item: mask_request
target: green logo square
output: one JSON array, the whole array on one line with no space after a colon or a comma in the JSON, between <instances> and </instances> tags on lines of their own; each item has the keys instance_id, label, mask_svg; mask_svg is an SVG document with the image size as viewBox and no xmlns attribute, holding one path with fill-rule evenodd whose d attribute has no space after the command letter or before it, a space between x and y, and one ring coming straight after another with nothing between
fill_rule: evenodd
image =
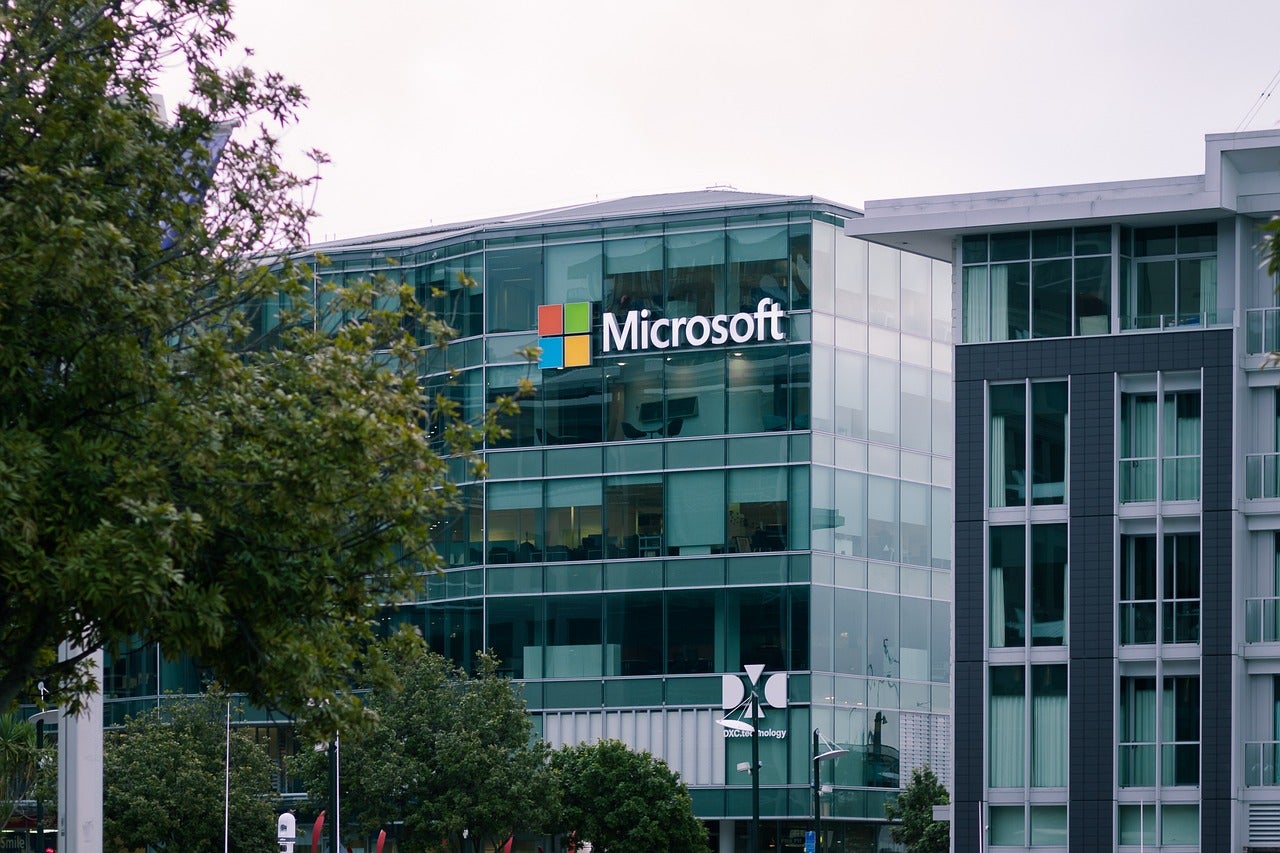
<instances>
[{"instance_id":1,"label":"green logo square","mask_svg":"<svg viewBox=\"0 0 1280 853\"><path fill-rule=\"evenodd\" d=\"M591 316L590 303L586 302L564 304L564 334L588 334L590 330Z\"/></svg>"}]
</instances>

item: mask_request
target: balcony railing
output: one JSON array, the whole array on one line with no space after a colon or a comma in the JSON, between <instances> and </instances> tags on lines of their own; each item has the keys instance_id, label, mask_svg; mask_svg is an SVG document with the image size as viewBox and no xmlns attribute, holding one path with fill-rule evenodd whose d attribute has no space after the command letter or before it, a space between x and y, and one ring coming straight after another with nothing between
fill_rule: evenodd
<instances>
[{"instance_id":1,"label":"balcony railing","mask_svg":"<svg viewBox=\"0 0 1280 853\"><path fill-rule=\"evenodd\" d=\"M1216 314L1210 312L1200 313L1154 314L1148 315L1121 315L1120 322L1122 331L1137 330L1172 329L1184 329L1209 326L1216 322Z\"/></svg>"},{"instance_id":2,"label":"balcony railing","mask_svg":"<svg viewBox=\"0 0 1280 853\"><path fill-rule=\"evenodd\" d=\"M1256 597L1245 599L1246 643L1273 642L1280 642L1280 597Z\"/></svg>"},{"instance_id":3,"label":"balcony railing","mask_svg":"<svg viewBox=\"0 0 1280 853\"><path fill-rule=\"evenodd\" d=\"M1246 498L1251 499L1280 497L1280 453L1269 453L1247 454L1246 459Z\"/></svg>"},{"instance_id":4,"label":"balcony railing","mask_svg":"<svg viewBox=\"0 0 1280 853\"><path fill-rule=\"evenodd\" d=\"M1280 352L1280 308L1270 307L1267 308L1248 309L1246 313L1246 353L1253 355Z\"/></svg>"},{"instance_id":5,"label":"balcony railing","mask_svg":"<svg viewBox=\"0 0 1280 853\"><path fill-rule=\"evenodd\" d=\"M1247 787L1280 786L1280 742L1274 741L1245 742L1245 781Z\"/></svg>"}]
</instances>

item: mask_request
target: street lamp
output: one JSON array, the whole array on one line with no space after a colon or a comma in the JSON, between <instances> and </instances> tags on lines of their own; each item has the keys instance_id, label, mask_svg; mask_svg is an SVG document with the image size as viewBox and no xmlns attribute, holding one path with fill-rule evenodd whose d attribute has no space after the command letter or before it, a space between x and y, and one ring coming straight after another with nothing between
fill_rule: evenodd
<instances>
[{"instance_id":1,"label":"street lamp","mask_svg":"<svg viewBox=\"0 0 1280 853\"><path fill-rule=\"evenodd\" d=\"M848 750L837 746L822 735L816 727L813 732L812 764L815 853L820 853L822 844L822 824L820 800L821 789L820 774L821 762L835 759L848 753Z\"/></svg>"},{"instance_id":2,"label":"street lamp","mask_svg":"<svg viewBox=\"0 0 1280 853\"><path fill-rule=\"evenodd\" d=\"M760 764L759 759L759 698L753 682L749 695L743 704L749 707L753 723L749 724L740 719L728 718L717 720L718 724L728 729L736 731L749 732L751 736L751 764L749 770L752 782L752 819L748 847L748 853L758 853L760 810L759 775Z\"/></svg>"}]
</instances>

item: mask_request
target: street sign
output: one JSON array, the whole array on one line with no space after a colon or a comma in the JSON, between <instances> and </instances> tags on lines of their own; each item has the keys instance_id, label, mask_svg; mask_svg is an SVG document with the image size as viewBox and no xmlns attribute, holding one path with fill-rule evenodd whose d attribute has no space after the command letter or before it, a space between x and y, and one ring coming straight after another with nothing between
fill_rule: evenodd
<instances>
[{"instance_id":1,"label":"street sign","mask_svg":"<svg viewBox=\"0 0 1280 853\"><path fill-rule=\"evenodd\" d=\"M814 830L810 830L805 832L805 842L804 849L805 853L815 853L816 847L816 838Z\"/></svg>"}]
</instances>

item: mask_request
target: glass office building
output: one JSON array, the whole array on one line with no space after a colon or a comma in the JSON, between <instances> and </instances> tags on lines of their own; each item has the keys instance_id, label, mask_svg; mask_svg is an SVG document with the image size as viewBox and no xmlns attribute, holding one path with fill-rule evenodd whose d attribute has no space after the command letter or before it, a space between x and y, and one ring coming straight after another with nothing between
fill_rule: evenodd
<instances>
[{"instance_id":1,"label":"glass office building","mask_svg":"<svg viewBox=\"0 0 1280 853\"><path fill-rule=\"evenodd\" d=\"M459 332L426 370L423 381L475 417L527 378L537 389L504 423L508 435L483 449L490 476L463 484L461 506L441 526L436 547L447 565L420 602L397 615L419 627L433 648L464 665L490 647L523 690L542 736L555 746L613 736L662 758L685 779L718 851L745 850L752 805L749 737L720 725L748 689L744 667L759 664L761 849L801 851L812 820L812 730L849 750L823 767L826 849L873 853L889 846L883 809L913 768L927 764L949 780L952 422L951 263L843 236L856 211L818 199L710 191L629 199L325 244L325 276L355 278L377 272L400 277ZM155 655L109 661L106 679L109 721L165 687ZM538 364L518 354L531 344L542 349Z\"/></svg>"},{"instance_id":2,"label":"glass office building","mask_svg":"<svg viewBox=\"0 0 1280 853\"><path fill-rule=\"evenodd\" d=\"M1280 210L1280 131L1208 136L1205 174L1188 177L870 202L865 218L848 221L847 233L951 261L956 269L955 708L954 851L1256 851L1280 849L1280 477L1280 389L1277 281L1262 267L1260 226Z\"/></svg>"}]
</instances>

